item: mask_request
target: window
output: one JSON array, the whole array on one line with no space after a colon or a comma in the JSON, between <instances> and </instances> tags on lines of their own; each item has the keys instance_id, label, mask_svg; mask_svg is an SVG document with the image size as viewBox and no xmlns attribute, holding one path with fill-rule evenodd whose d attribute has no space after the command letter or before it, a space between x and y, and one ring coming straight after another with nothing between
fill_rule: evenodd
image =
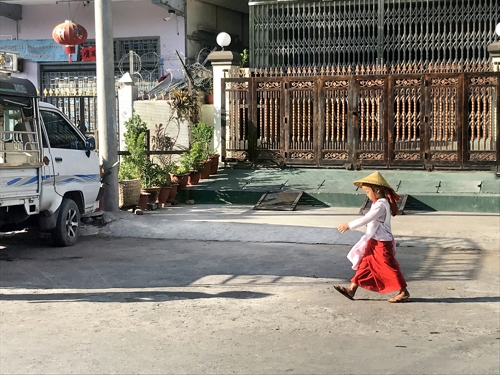
<instances>
[{"instance_id":1,"label":"window","mask_svg":"<svg viewBox=\"0 0 500 375\"><path fill-rule=\"evenodd\" d=\"M41 115L46 129L51 148L73 149L78 150L85 150L85 144L83 140L69 122L56 112L42 110Z\"/></svg>"},{"instance_id":2,"label":"window","mask_svg":"<svg viewBox=\"0 0 500 375\"><path fill-rule=\"evenodd\" d=\"M32 122L33 117L32 114L32 108L30 100L23 98L16 98L15 100L3 97L0 97L0 138L4 141L8 141L13 139L13 131L32 131L33 127ZM27 130L25 122L30 127Z\"/></svg>"}]
</instances>

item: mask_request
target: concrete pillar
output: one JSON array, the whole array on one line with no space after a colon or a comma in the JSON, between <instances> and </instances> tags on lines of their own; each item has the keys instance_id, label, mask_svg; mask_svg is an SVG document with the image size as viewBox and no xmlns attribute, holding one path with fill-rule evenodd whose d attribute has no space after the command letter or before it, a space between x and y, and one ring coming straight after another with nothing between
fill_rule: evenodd
<instances>
[{"instance_id":1,"label":"concrete pillar","mask_svg":"<svg viewBox=\"0 0 500 375\"><path fill-rule=\"evenodd\" d=\"M500 71L500 41L496 42L494 42L489 45L488 45L487 49L490 55L490 57L493 67L493 71Z\"/></svg>"},{"instance_id":2,"label":"concrete pillar","mask_svg":"<svg viewBox=\"0 0 500 375\"><path fill-rule=\"evenodd\" d=\"M116 129L116 109L113 44L112 7L112 0L95 0L94 4L95 12L96 56L97 84L98 110L99 153L100 161L105 170L110 170L111 172L105 179L104 183L106 187L103 202L105 211L116 211L119 209L118 196L118 169L117 165L118 157L118 147Z\"/></svg>"},{"instance_id":3,"label":"concrete pillar","mask_svg":"<svg viewBox=\"0 0 500 375\"><path fill-rule=\"evenodd\" d=\"M230 51L217 51L209 54L208 59L211 63L213 68L213 79L214 109L214 148L221 156L221 161L225 154L225 129L221 129L222 87L221 79L224 78L224 70L233 70L238 69L241 57L238 53Z\"/></svg>"},{"instance_id":4,"label":"concrete pillar","mask_svg":"<svg viewBox=\"0 0 500 375\"><path fill-rule=\"evenodd\" d=\"M119 124L119 150L125 150L125 142L124 135L126 131L125 122L131 118L133 114L133 103L137 100L138 96L138 89L131 75L127 71L122 77L119 81L120 87L118 91Z\"/></svg>"}]
</instances>

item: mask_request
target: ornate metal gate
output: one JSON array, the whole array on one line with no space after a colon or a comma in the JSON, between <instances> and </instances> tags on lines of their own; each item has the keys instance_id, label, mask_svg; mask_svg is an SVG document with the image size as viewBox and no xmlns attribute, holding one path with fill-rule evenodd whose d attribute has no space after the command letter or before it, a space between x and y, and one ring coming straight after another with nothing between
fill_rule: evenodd
<instances>
[{"instance_id":1,"label":"ornate metal gate","mask_svg":"<svg viewBox=\"0 0 500 375\"><path fill-rule=\"evenodd\" d=\"M499 163L499 136L500 122L498 110L500 99L500 73L487 72L469 73L458 72L442 73L381 74L377 69L340 72L305 70L300 69L285 75L277 71L257 71L252 78L225 78L223 82L225 89L222 100L223 127L226 138L224 157L257 161L272 160L290 165L357 168L369 166L381 166L391 168L488 168Z\"/></svg>"},{"instance_id":2,"label":"ornate metal gate","mask_svg":"<svg viewBox=\"0 0 500 375\"><path fill-rule=\"evenodd\" d=\"M97 97L95 89L84 92L81 90L77 92L76 90L44 90L42 94L42 100L51 104L57 107L66 114L73 123L78 126L81 131L85 134L93 134L97 129Z\"/></svg>"}]
</instances>

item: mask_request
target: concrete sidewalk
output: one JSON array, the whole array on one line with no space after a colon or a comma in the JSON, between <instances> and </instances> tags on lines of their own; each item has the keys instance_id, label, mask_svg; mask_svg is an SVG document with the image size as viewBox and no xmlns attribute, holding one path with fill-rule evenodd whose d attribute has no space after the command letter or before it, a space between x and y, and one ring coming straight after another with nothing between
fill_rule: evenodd
<instances>
[{"instance_id":1,"label":"concrete sidewalk","mask_svg":"<svg viewBox=\"0 0 500 375\"><path fill-rule=\"evenodd\" d=\"M104 236L187 240L250 242L269 243L273 242L286 243L347 245L352 245L363 235L362 231L349 231L341 235L336 228L339 224L359 217L359 208L318 207L298 206L295 212L253 210L251 206L198 204L200 205L178 205L147 212L142 216L123 211L105 214L105 219L109 223L99 231ZM405 215L398 215L392 219L393 232L398 245L404 247L433 248L452 248L494 250L500 250L500 215L487 213L439 212L422 212Z\"/></svg>"}]
</instances>

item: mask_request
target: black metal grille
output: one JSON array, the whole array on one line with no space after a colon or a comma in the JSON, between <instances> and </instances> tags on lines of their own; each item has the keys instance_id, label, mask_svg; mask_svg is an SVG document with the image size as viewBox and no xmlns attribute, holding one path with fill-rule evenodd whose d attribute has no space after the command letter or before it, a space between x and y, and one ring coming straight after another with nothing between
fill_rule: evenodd
<instances>
[{"instance_id":1,"label":"black metal grille","mask_svg":"<svg viewBox=\"0 0 500 375\"><path fill-rule=\"evenodd\" d=\"M150 53L155 53L160 55L161 50L160 45L160 41L158 37L146 37L142 38L114 38L113 42L114 56L114 60L117 64L123 56L128 54L130 50L133 51L140 56ZM82 44L83 47L90 46L95 46L95 40L90 39Z\"/></svg>"},{"instance_id":2,"label":"black metal grille","mask_svg":"<svg viewBox=\"0 0 500 375\"><path fill-rule=\"evenodd\" d=\"M386 0L343 0L339 1L278 1L250 2L251 39L250 58L251 66L255 68L300 67L319 67L324 65L349 66L372 64L385 66L409 64L424 65L428 63L441 64L458 64L465 71L488 61L487 45L495 41L494 27L500 18L500 2L496 0L446 0L442 1Z\"/></svg>"}]
</instances>

